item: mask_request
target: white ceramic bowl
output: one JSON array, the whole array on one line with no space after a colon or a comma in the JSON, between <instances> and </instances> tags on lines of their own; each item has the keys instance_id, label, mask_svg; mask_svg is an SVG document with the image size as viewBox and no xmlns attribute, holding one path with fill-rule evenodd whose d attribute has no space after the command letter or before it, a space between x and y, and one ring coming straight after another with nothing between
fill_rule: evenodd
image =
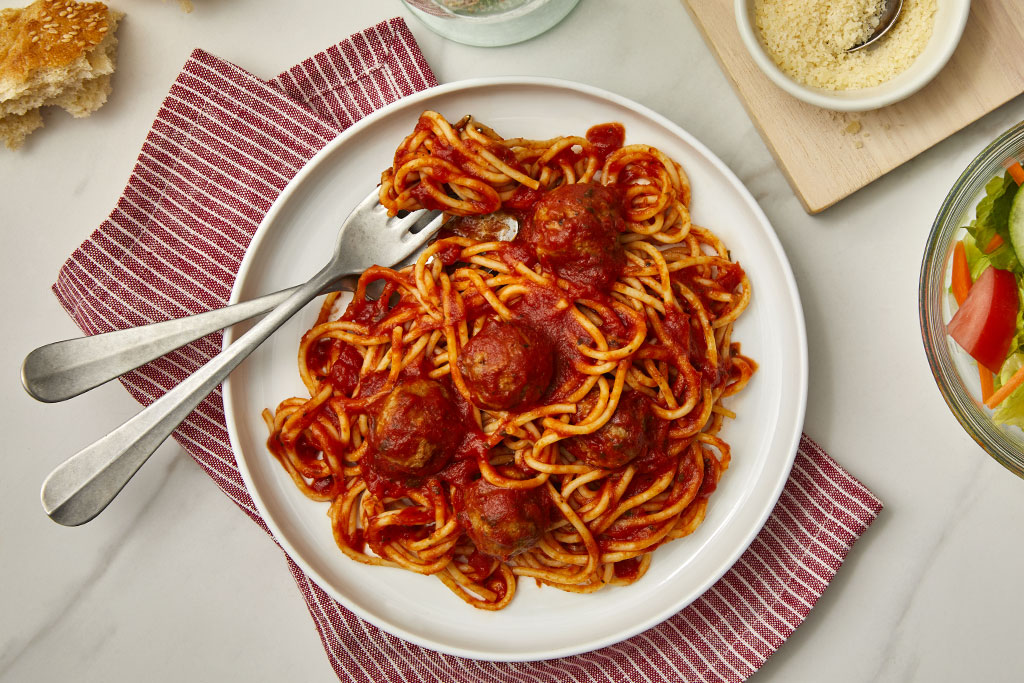
<instances>
[{"instance_id":1,"label":"white ceramic bowl","mask_svg":"<svg viewBox=\"0 0 1024 683\"><path fill-rule=\"evenodd\" d=\"M734 0L735 17L740 35L748 51L761 70L777 85L791 95L803 101L823 108L841 111L863 111L880 108L895 103L915 93L935 77L952 55L959 41L967 21L970 7L970 0L937 0L936 20L932 35L922 54L906 70L890 80L874 87L852 90L839 91L803 85L784 73L774 62L766 49L754 19L754 0Z\"/></svg>"}]
</instances>

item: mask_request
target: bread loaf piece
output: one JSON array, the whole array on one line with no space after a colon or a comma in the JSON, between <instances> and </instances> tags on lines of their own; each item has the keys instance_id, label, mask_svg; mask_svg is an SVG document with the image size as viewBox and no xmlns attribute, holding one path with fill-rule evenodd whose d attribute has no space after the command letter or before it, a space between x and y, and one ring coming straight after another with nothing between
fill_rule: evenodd
<instances>
[{"instance_id":1,"label":"bread loaf piece","mask_svg":"<svg viewBox=\"0 0 1024 683\"><path fill-rule=\"evenodd\" d=\"M39 109L45 106L60 106L77 118L87 116L104 104L111 89L110 78L115 69L117 40L114 33L123 13L109 10L105 4L98 2L79 3L72 0L38 0L24 9L0 9L0 137L12 150L20 147L27 135L44 124Z\"/></svg>"}]
</instances>

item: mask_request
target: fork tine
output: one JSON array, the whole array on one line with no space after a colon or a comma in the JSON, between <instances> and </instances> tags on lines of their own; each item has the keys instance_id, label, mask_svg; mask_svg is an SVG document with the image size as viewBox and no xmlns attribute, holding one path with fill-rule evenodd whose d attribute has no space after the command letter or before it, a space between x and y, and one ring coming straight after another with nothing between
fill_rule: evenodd
<instances>
[{"instance_id":1,"label":"fork tine","mask_svg":"<svg viewBox=\"0 0 1024 683\"><path fill-rule=\"evenodd\" d=\"M419 230L415 232L408 230L402 233L400 240L407 249L414 250L425 244L437 231L441 227L443 215L439 213Z\"/></svg>"},{"instance_id":2,"label":"fork tine","mask_svg":"<svg viewBox=\"0 0 1024 683\"><path fill-rule=\"evenodd\" d=\"M443 217L440 211L429 211L418 216L414 224L408 228L409 232L418 233L430 226L434 221Z\"/></svg>"},{"instance_id":3,"label":"fork tine","mask_svg":"<svg viewBox=\"0 0 1024 683\"><path fill-rule=\"evenodd\" d=\"M437 232L443 214L437 210L418 209L399 216L389 216L386 208L379 203L379 196L375 193L365 197L344 221L339 231L332 263L329 267L343 277L355 276L374 264L390 267L404 260L421 247Z\"/></svg>"},{"instance_id":4,"label":"fork tine","mask_svg":"<svg viewBox=\"0 0 1024 683\"><path fill-rule=\"evenodd\" d=\"M413 226L425 216L434 214L435 212L424 209L420 209L411 211L404 216L398 218L398 216L388 219L387 223L390 228L404 230Z\"/></svg>"},{"instance_id":5,"label":"fork tine","mask_svg":"<svg viewBox=\"0 0 1024 683\"><path fill-rule=\"evenodd\" d=\"M381 206L379 202L379 190L375 189L362 199L358 204L350 213L351 216L367 210L371 210L377 206Z\"/></svg>"}]
</instances>

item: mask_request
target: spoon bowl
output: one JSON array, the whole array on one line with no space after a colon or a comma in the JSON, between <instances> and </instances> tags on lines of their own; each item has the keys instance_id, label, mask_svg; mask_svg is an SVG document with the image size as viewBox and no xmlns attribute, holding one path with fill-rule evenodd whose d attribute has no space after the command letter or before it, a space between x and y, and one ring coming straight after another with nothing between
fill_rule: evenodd
<instances>
[{"instance_id":1,"label":"spoon bowl","mask_svg":"<svg viewBox=\"0 0 1024 683\"><path fill-rule=\"evenodd\" d=\"M882 38L895 24L903 7L903 0L885 0L883 9L880 15L878 24L874 30L865 41L846 50L847 53L855 52L867 47Z\"/></svg>"}]
</instances>

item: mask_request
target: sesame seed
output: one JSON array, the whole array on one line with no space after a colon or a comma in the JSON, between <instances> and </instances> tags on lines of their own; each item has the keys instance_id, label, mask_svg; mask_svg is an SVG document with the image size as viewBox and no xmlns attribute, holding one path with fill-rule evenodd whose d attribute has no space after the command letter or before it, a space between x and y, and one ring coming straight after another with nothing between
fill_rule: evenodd
<instances>
[{"instance_id":1,"label":"sesame seed","mask_svg":"<svg viewBox=\"0 0 1024 683\"><path fill-rule=\"evenodd\" d=\"M65 10L58 13L60 17L64 17L67 15L67 11Z\"/></svg>"},{"instance_id":2,"label":"sesame seed","mask_svg":"<svg viewBox=\"0 0 1024 683\"><path fill-rule=\"evenodd\" d=\"M97 31L101 33L106 32L108 31L108 27L104 26L98 29L99 30Z\"/></svg>"},{"instance_id":3,"label":"sesame seed","mask_svg":"<svg viewBox=\"0 0 1024 683\"><path fill-rule=\"evenodd\" d=\"M76 45L80 47L84 47L86 44L86 42L81 40L76 42Z\"/></svg>"},{"instance_id":4,"label":"sesame seed","mask_svg":"<svg viewBox=\"0 0 1024 683\"><path fill-rule=\"evenodd\" d=\"M37 35L33 35L31 39L31 42L34 43L39 41L39 36Z\"/></svg>"}]
</instances>

